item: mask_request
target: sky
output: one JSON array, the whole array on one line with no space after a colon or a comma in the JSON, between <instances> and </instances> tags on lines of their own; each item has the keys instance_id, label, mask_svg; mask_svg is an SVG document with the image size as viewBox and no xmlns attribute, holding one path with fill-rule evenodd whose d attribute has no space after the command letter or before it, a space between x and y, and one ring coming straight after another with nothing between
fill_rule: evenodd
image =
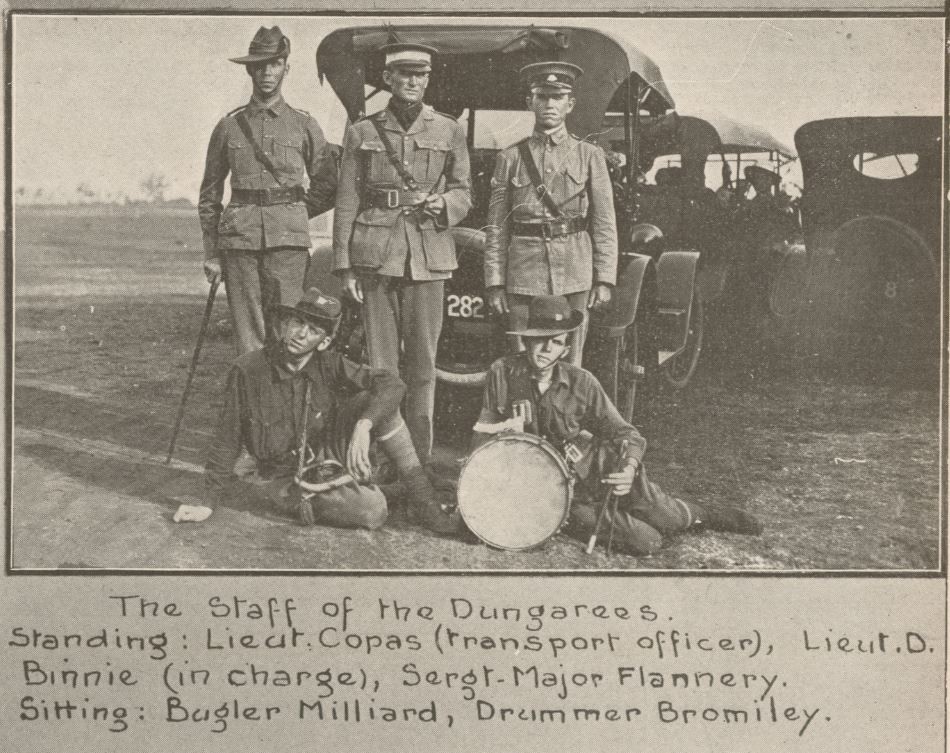
<instances>
[{"instance_id":1,"label":"sky","mask_svg":"<svg viewBox=\"0 0 950 753\"><path fill-rule=\"evenodd\" d=\"M291 70L283 88L287 102L316 116L330 140L340 143L346 116L330 88L318 82L315 61L316 46L329 31L342 26L414 22L408 18L265 16L15 16L13 23L13 186L75 200L77 186L84 184L102 198L142 195L140 183L152 173L164 175L171 185L166 197L196 200L208 139L217 119L246 102L252 89L244 68L227 60L244 54L257 27L278 24L292 41ZM819 118L862 115L940 115L943 111L943 21L938 18L760 18L642 19L642 18L533 19L537 25L591 25L628 40L657 62L680 112L714 109L733 118L759 125L790 146L798 126ZM423 23L487 23L493 20L426 17ZM508 17L497 21L508 24L532 21Z\"/></svg>"}]
</instances>

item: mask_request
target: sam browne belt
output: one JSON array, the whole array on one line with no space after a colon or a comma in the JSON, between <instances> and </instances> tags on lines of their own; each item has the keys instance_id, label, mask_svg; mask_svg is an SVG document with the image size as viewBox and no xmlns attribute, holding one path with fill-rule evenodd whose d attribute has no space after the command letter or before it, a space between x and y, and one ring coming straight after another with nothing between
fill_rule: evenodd
<instances>
[{"instance_id":1,"label":"sam browne belt","mask_svg":"<svg viewBox=\"0 0 950 753\"><path fill-rule=\"evenodd\" d=\"M553 238L574 234L585 230L587 225L587 219L583 217L560 218L562 219L541 222L525 223L516 222L512 223L511 235L515 236L530 237Z\"/></svg>"},{"instance_id":2,"label":"sam browne belt","mask_svg":"<svg viewBox=\"0 0 950 753\"><path fill-rule=\"evenodd\" d=\"M377 208L388 209L420 206L430 194L426 191L389 188L371 188L370 202L373 207Z\"/></svg>"},{"instance_id":3,"label":"sam browne belt","mask_svg":"<svg viewBox=\"0 0 950 753\"><path fill-rule=\"evenodd\" d=\"M290 187L278 187L263 189L232 189L231 203L238 204L247 204L261 206L295 203L304 200L305 192L303 186L294 186Z\"/></svg>"}]
</instances>

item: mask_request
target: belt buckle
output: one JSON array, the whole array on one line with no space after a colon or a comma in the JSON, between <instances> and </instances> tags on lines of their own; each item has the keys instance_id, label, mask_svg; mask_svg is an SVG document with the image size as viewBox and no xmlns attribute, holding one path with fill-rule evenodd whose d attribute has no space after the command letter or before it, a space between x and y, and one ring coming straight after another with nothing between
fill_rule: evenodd
<instances>
[{"instance_id":1,"label":"belt buckle","mask_svg":"<svg viewBox=\"0 0 950 753\"><path fill-rule=\"evenodd\" d=\"M386 207L390 209L399 207L399 189L386 189Z\"/></svg>"},{"instance_id":2,"label":"belt buckle","mask_svg":"<svg viewBox=\"0 0 950 753\"><path fill-rule=\"evenodd\" d=\"M268 206L272 201L272 188L265 188L261 189L260 202L259 202L261 206Z\"/></svg>"},{"instance_id":3,"label":"belt buckle","mask_svg":"<svg viewBox=\"0 0 950 753\"><path fill-rule=\"evenodd\" d=\"M552 231L552 227L551 223L546 222L542 222L540 227L541 231L541 235L543 239L547 240L551 240L553 237Z\"/></svg>"}]
</instances>

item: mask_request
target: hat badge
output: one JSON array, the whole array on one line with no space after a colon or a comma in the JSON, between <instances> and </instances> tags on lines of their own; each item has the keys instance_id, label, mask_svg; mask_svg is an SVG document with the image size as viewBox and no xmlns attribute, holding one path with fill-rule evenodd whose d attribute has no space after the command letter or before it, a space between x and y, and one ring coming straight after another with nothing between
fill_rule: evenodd
<instances>
[{"instance_id":1,"label":"hat badge","mask_svg":"<svg viewBox=\"0 0 950 753\"><path fill-rule=\"evenodd\" d=\"M557 78L555 74L551 73L553 74L549 74L546 80L549 82L557 82Z\"/></svg>"}]
</instances>

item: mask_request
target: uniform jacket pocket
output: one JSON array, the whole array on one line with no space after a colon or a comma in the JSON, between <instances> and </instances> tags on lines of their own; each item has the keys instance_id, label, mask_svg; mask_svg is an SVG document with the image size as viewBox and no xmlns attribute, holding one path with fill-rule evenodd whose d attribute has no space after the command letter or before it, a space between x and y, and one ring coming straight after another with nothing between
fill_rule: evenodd
<instances>
[{"instance_id":1,"label":"uniform jacket pocket","mask_svg":"<svg viewBox=\"0 0 950 753\"><path fill-rule=\"evenodd\" d=\"M442 175L450 146L444 139L417 138L415 140L415 176L417 180L423 180L427 182L435 182Z\"/></svg>"},{"instance_id":2,"label":"uniform jacket pocket","mask_svg":"<svg viewBox=\"0 0 950 753\"><path fill-rule=\"evenodd\" d=\"M394 181L394 172L387 158L385 148L380 140L369 140L359 144L357 149L364 177L371 182L385 183Z\"/></svg>"}]
</instances>

